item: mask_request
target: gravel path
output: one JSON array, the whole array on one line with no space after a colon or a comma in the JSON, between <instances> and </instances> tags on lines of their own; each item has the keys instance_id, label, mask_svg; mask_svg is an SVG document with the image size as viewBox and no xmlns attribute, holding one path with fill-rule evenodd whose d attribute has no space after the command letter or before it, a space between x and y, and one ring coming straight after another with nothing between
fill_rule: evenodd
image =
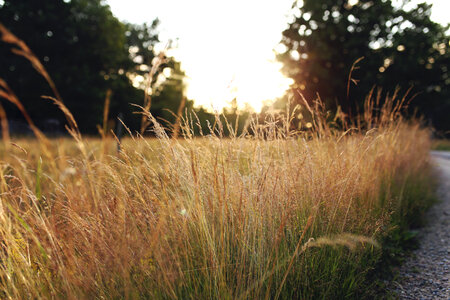
<instances>
[{"instance_id":1,"label":"gravel path","mask_svg":"<svg viewBox=\"0 0 450 300\"><path fill-rule=\"evenodd\" d=\"M435 166L440 173L440 183L438 194L442 201L433 206L427 213L428 225L419 231L418 238L420 241L420 248L414 251L412 256L401 266L399 279L393 283L393 289L400 299L450 299L450 193L450 152L444 152L432 151L431 155Z\"/></svg>"}]
</instances>

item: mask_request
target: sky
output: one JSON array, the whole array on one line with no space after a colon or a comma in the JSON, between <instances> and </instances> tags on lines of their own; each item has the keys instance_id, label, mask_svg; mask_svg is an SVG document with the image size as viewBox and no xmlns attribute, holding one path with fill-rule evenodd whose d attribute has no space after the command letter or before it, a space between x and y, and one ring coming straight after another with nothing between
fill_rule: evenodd
<instances>
[{"instance_id":1,"label":"sky","mask_svg":"<svg viewBox=\"0 0 450 300\"><path fill-rule=\"evenodd\" d=\"M247 103L256 111L260 110L264 102L282 96L292 81L280 73L281 64L275 60L275 52L281 39L281 33L286 27L291 16L290 10L293 0L229 0L225 1L213 0L107 0L114 15L122 20L134 23L151 23L157 16L161 22L159 28L161 45L166 45L169 39L173 39L175 48L168 53L180 61L186 74L187 93L188 99L194 99L196 105L201 105L209 109L220 110L228 105L232 99L236 98L239 106L243 107ZM433 3L432 18L436 22L449 23L450 0L429 0L425 2ZM412 0L417 3L424 1Z\"/></svg>"}]
</instances>

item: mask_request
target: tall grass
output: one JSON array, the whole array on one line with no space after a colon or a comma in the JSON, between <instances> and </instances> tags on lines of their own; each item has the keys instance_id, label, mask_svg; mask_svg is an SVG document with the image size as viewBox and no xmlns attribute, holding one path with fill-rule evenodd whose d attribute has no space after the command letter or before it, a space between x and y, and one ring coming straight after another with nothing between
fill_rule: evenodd
<instances>
[{"instance_id":1,"label":"tall grass","mask_svg":"<svg viewBox=\"0 0 450 300\"><path fill-rule=\"evenodd\" d=\"M366 274L375 264L381 253L379 241L388 233L394 218L403 219L424 207L422 194L406 197L427 175L428 130L400 121L366 133L357 133L347 136L260 139L253 137L221 138L211 135L200 138L170 139L161 131L158 139L129 138L124 141L119 156L101 154L101 141L81 140L87 150L79 150L76 143L69 140L60 141L51 147L53 162L48 161L37 149L35 141L19 140L3 156L0 170L1 184L0 231L2 242L0 273L3 296L11 298L46 297L77 297L234 298L301 298L355 296L360 293Z\"/></svg>"},{"instance_id":2,"label":"tall grass","mask_svg":"<svg viewBox=\"0 0 450 300\"><path fill-rule=\"evenodd\" d=\"M182 298L204 299L335 298L367 296L367 275L378 263L382 254L382 241L399 224L412 222L428 204L428 153L430 146L429 131L420 127L419 122L405 121L401 115L402 100L395 94L384 101L371 93L366 101L365 112L351 125L340 115L331 124L320 100L311 106L305 101L304 106L312 116L310 128L304 131L293 130L297 111L271 117L264 122L250 122L244 133L238 136L232 126L218 117L208 134L195 138L192 132L197 118L187 115L177 126L181 139L172 139L147 111L147 116L157 137L148 139L132 135L121 142L120 152L115 154L115 142L104 134L101 140L82 138L75 121L58 97L53 100L67 115L73 139L46 140L36 127L37 140L14 140L1 148L0 175L0 296L11 299L32 298ZM13 102L18 100L4 82L4 96ZM223 138L224 128L228 128L232 136Z\"/></svg>"}]
</instances>

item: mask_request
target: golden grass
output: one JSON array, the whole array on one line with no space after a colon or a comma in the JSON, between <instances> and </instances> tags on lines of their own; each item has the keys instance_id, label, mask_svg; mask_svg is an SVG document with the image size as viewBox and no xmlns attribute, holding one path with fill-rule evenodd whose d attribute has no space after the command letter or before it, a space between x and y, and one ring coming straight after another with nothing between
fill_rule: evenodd
<instances>
[{"instance_id":1,"label":"golden grass","mask_svg":"<svg viewBox=\"0 0 450 300\"><path fill-rule=\"evenodd\" d=\"M0 108L0 116L4 141L0 149L0 296L7 299L39 298L87 299L98 298L190 298L194 299L327 298L360 297L366 289L367 274L379 261L382 250L380 244L396 225L407 223L427 206L428 151L430 147L429 130L421 128L418 123L402 120L401 111L406 97L397 101L397 93L382 102L378 95L369 94L363 112L352 125L340 111L331 123L321 101L303 104L312 117L306 131L292 130L296 113L288 110L284 116L270 117L263 123L251 122L241 136L218 116L208 135L194 138L193 127L199 121L177 114L176 134L183 139L170 139L168 135L148 112L152 100L146 95L142 128L152 123L157 138L146 139L135 135L121 141L120 153L116 153L116 141L108 137L106 131L107 109L101 139L82 138L76 122L61 100L48 74L27 46L0 24L2 40L15 46L14 52L27 58L52 87L56 98L48 97L66 114L72 138L49 140L34 126L25 109L5 81L0 79L0 96L15 104L27 119L38 139L9 139L5 112ZM224 127L232 134L228 139L223 137Z\"/></svg>"},{"instance_id":2,"label":"golden grass","mask_svg":"<svg viewBox=\"0 0 450 300\"><path fill-rule=\"evenodd\" d=\"M1 183L1 206L0 231L2 242L0 273L2 295L9 298L44 297L92 297L221 298L257 298L284 295L306 296L315 294L315 283L308 281L308 261L321 260L328 246L346 248L352 251L337 250L331 257L338 256L343 265L349 264L349 259L360 260L368 249L376 256L379 239L391 223L392 215L409 208L404 205L401 193L394 193L394 184L406 189L408 180L422 176L427 165L429 145L428 131L399 121L387 127L343 137L274 139L204 137L172 141L163 135L156 139L125 139L120 155L114 155L115 144L112 140L82 140L85 150L79 150L77 144L69 139L55 140L51 146L53 161L42 158L37 141L18 140L3 155L0 167ZM100 149L110 149L110 154L101 153ZM336 288L340 279L336 272Z\"/></svg>"}]
</instances>

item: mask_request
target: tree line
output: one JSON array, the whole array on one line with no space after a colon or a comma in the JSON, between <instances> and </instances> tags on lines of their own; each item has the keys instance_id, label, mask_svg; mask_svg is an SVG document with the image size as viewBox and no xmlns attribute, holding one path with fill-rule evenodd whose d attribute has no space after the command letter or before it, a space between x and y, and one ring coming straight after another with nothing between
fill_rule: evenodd
<instances>
[{"instance_id":1,"label":"tree line","mask_svg":"<svg viewBox=\"0 0 450 300\"><path fill-rule=\"evenodd\" d=\"M279 54L279 60L283 62L285 74L294 80L292 88L299 92L293 93L297 102L301 103L303 95L309 101L319 95L328 106L335 109L339 106L346 115L350 117L360 110L367 96L380 94L381 98L394 94L397 90L401 97L409 91L409 99L413 98L409 106L409 113L417 113L424 117L426 122L442 132L450 130L450 87L449 69L450 65L449 38L449 25L444 26L430 20L431 5L423 3L408 10L407 5L411 2L407 0L400 6L394 6L391 0L361 0L357 1L337 0L306 0L293 2L293 19L282 33L282 43L285 47L285 51Z\"/></svg>"},{"instance_id":2,"label":"tree line","mask_svg":"<svg viewBox=\"0 0 450 300\"><path fill-rule=\"evenodd\" d=\"M294 81L290 92L293 104L314 100L318 94L332 112L339 110L349 118L358 112L368 94L392 95L398 89L404 94L409 88L412 99L409 109L412 114L416 111L425 116L425 120L442 132L450 130L450 99L448 69L450 65L448 26L438 24L430 20L431 6L423 3L410 10L396 6L389 0L303 0L292 4L292 19L282 33L281 43L285 48L277 56L283 64L283 72ZM194 107L194 100L185 98L184 73L179 62L170 57L160 57L155 48L159 41L157 19L149 24L132 24L119 21L111 12L110 8L103 0L20 0L5 0L0 6L0 22L29 46L50 74L65 104L73 114L83 132L94 133L103 121L106 101L108 104L109 128L113 128L119 114L132 131L139 131L142 126L138 107L147 105L146 92L151 94L150 112L168 126L175 123L177 110L194 111L207 131L207 122L213 123L214 115L205 109ZM49 101L45 101L39 96L52 94L50 87L40 75L33 71L29 61L11 52L11 45L0 43L0 78L4 79L22 102L37 125L45 130L62 131L65 120L63 114ZM1 101L9 120L21 120L21 114L12 104ZM224 111L228 118L236 120L238 114L248 116L250 112L239 112L235 106ZM287 97L282 97L275 105L284 106ZM240 127L244 125L241 116Z\"/></svg>"}]
</instances>

